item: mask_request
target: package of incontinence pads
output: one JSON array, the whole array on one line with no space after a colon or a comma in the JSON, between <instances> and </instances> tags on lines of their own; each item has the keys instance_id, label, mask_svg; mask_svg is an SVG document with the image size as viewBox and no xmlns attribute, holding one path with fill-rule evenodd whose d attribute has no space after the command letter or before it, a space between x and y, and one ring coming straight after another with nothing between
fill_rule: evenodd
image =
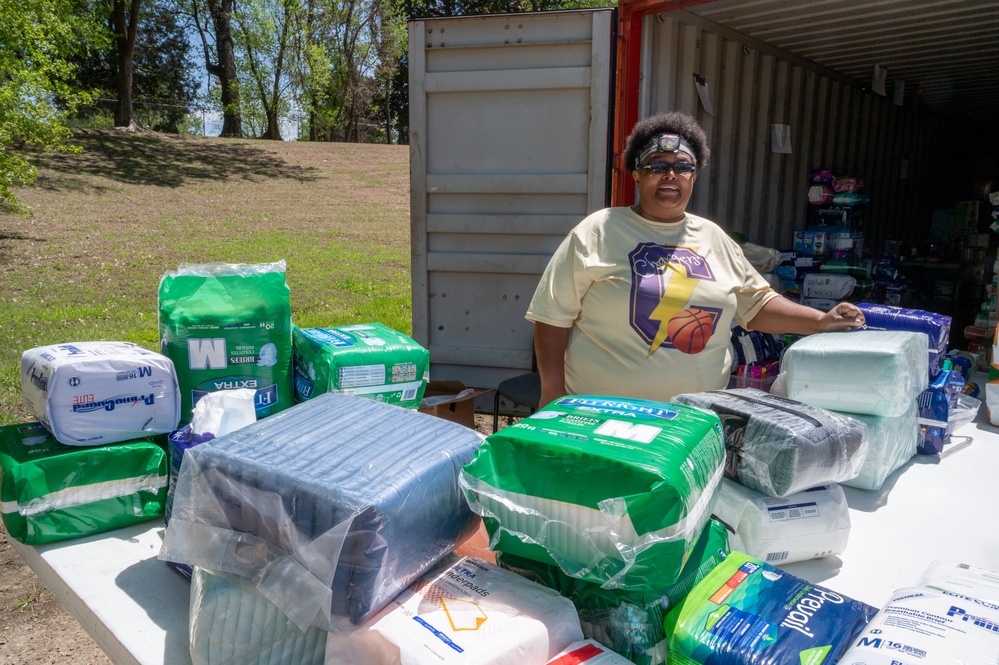
<instances>
[{"instance_id":1,"label":"package of incontinence pads","mask_svg":"<svg viewBox=\"0 0 999 665\"><path fill-rule=\"evenodd\" d=\"M772 564L777 565L841 554L845 551L851 527L849 509L843 489L837 484L830 484L795 493L782 498L769 497L726 478L714 508L714 516L736 532L729 537L732 550L744 552Z\"/></svg>"},{"instance_id":2,"label":"package of incontinence pads","mask_svg":"<svg viewBox=\"0 0 999 665\"><path fill-rule=\"evenodd\" d=\"M490 548L558 566L570 576L608 587L660 591L674 584L689 553L706 525L723 471L724 443L718 418L710 411L678 404L595 396L569 396L558 399L534 414L486 438L473 460L462 469L460 482L471 509L482 516L491 537Z\"/></svg>"},{"instance_id":3,"label":"package of incontinence pads","mask_svg":"<svg viewBox=\"0 0 999 665\"><path fill-rule=\"evenodd\" d=\"M675 397L674 402L710 409L719 415L725 435L726 449L726 476L769 496L781 497L824 484L840 482L855 477L864 463L867 453L866 429L862 423L847 416L751 388L681 394Z\"/></svg>"},{"instance_id":4,"label":"package of incontinence pads","mask_svg":"<svg viewBox=\"0 0 999 665\"><path fill-rule=\"evenodd\" d=\"M887 478L916 454L919 443L922 439L918 416L918 403L914 400L909 409L901 415L888 417L859 414L845 414L867 425L868 453L863 465L856 477L840 482L848 486L866 490L879 490Z\"/></svg>"},{"instance_id":5,"label":"package of incontinence pads","mask_svg":"<svg viewBox=\"0 0 999 665\"><path fill-rule=\"evenodd\" d=\"M926 334L907 331L886 331L866 330L849 333L832 332L809 335L793 343L783 355L778 381L787 397L832 411L882 416L898 416L909 410L911 403L928 385L928 339Z\"/></svg>"},{"instance_id":6,"label":"package of incontinence pads","mask_svg":"<svg viewBox=\"0 0 999 665\"><path fill-rule=\"evenodd\" d=\"M167 461L165 451L153 441L144 439L97 446L67 446L57 442L39 422L0 427L0 515L9 534L21 543L35 545L105 532L162 516L167 489Z\"/></svg>"},{"instance_id":7,"label":"package of incontinence pads","mask_svg":"<svg viewBox=\"0 0 999 665\"><path fill-rule=\"evenodd\" d=\"M853 665L962 665L999 662L999 573L974 567L946 562L935 562L916 586L898 589L861 634L855 638L841 662Z\"/></svg>"},{"instance_id":8,"label":"package of incontinence pads","mask_svg":"<svg viewBox=\"0 0 999 665\"><path fill-rule=\"evenodd\" d=\"M167 357L132 343L96 341L59 344L35 348L23 352L21 360L21 390L26 409L45 426L61 444L82 446L100 445L169 432L176 427L180 417L180 394L173 362Z\"/></svg>"},{"instance_id":9,"label":"package of incontinence pads","mask_svg":"<svg viewBox=\"0 0 999 665\"><path fill-rule=\"evenodd\" d=\"M592 639L587 639L573 643L545 665L632 665L630 661Z\"/></svg>"},{"instance_id":10,"label":"package of incontinence pads","mask_svg":"<svg viewBox=\"0 0 999 665\"><path fill-rule=\"evenodd\" d=\"M877 612L875 608L826 588L809 582L743 553L734 552L698 584L683 603L668 614L665 625L669 640L669 665L686 665L722 663L729 665L833 665L840 662L840 657Z\"/></svg>"}]
</instances>

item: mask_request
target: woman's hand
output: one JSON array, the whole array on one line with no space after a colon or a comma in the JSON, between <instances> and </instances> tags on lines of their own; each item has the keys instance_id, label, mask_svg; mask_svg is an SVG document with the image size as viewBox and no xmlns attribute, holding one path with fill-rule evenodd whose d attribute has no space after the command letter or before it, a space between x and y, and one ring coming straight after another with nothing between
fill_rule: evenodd
<instances>
[{"instance_id":1,"label":"woman's hand","mask_svg":"<svg viewBox=\"0 0 999 665\"><path fill-rule=\"evenodd\" d=\"M862 311L854 304L845 302L841 302L823 315L820 320L820 327L823 332L845 331L863 326L865 322L865 317Z\"/></svg>"}]
</instances>

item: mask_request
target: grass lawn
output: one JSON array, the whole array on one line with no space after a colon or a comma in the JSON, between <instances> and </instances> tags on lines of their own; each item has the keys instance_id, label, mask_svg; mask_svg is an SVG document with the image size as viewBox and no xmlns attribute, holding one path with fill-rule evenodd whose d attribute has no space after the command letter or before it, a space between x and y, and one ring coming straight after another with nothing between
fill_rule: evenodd
<instances>
[{"instance_id":1,"label":"grass lawn","mask_svg":"<svg viewBox=\"0 0 999 665\"><path fill-rule=\"evenodd\" d=\"M20 401L20 356L24 350L49 344L98 340L130 341L158 350L157 307L159 282L164 273L184 263L261 263L285 260L294 322L303 327L378 321L408 334L411 330L409 223L409 146L254 141L86 130L74 136L82 154L30 154L40 173L34 186L16 191L33 216L0 215L0 425L30 420Z\"/></svg>"}]
</instances>

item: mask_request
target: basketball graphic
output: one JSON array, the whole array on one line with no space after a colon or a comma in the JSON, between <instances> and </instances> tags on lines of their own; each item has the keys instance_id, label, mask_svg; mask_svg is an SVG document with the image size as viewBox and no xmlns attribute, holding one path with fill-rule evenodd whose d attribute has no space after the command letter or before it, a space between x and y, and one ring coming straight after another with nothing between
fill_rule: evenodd
<instances>
[{"instance_id":1,"label":"basketball graphic","mask_svg":"<svg viewBox=\"0 0 999 665\"><path fill-rule=\"evenodd\" d=\"M713 332L714 326L714 313L696 307L682 310L676 314L668 321L667 328L669 339L676 348L683 353L692 354L700 353L706 346Z\"/></svg>"}]
</instances>

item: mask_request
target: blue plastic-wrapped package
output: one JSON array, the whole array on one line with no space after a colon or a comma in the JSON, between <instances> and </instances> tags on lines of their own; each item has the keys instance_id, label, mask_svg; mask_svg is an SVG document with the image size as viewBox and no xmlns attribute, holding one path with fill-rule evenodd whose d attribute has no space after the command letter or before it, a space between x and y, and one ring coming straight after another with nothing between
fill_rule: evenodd
<instances>
[{"instance_id":1,"label":"blue plastic-wrapped package","mask_svg":"<svg viewBox=\"0 0 999 665\"><path fill-rule=\"evenodd\" d=\"M475 531L479 520L468 507L457 483L461 467L471 460L483 437L469 428L419 412L352 395L328 393L185 451L160 559L243 576L254 583L263 596L282 609L298 625L345 632L366 620Z\"/></svg>"},{"instance_id":2,"label":"blue plastic-wrapped package","mask_svg":"<svg viewBox=\"0 0 999 665\"><path fill-rule=\"evenodd\" d=\"M917 309L910 309L887 305L862 302L857 305L865 315L865 324L857 330L880 330L920 332L926 334L928 341L928 367L929 377L935 376L942 366L942 360L947 351L952 320L950 316Z\"/></svg>"}]
</instances>

